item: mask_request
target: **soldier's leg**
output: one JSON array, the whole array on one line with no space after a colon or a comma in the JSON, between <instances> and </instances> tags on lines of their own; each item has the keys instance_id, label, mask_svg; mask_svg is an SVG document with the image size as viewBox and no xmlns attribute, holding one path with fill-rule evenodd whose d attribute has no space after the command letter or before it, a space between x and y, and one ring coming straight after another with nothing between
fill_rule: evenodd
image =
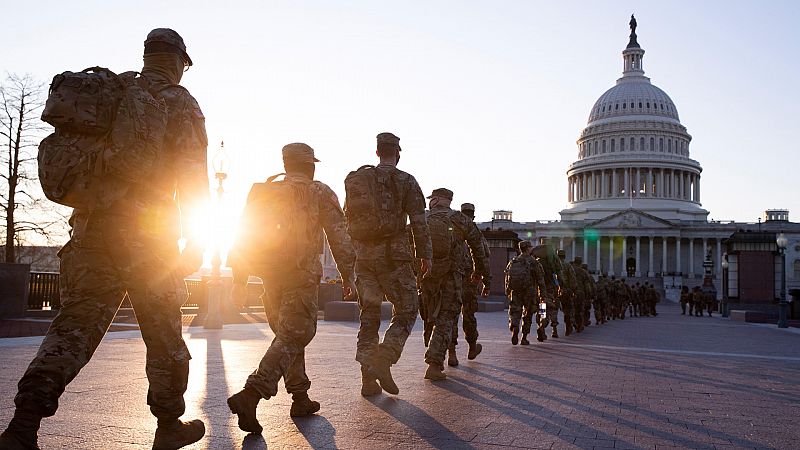
<instances>
[{"instance_id":1,"label":"soldier's leg","mask_svg":"<svg viewBox=\"0 0 800 450\"><path fill-rule=\"evenodd\" d=\"M477 286L470 279L465 277L463 285L462 310L463 329L465 340L471 345L477 342L479 335L477 327L476 310L477 312Z\"/></svg>"},{"instance_id":2,"label":"soldier's leg","mask_svg":"<svg viewBox=\"0 0 800 450\"><path fill-rule=\"evenodd\" d=\"M184 288L182 279L168 271L159 273L153 270L164 268L163 264L153 263L147 267L141 266L134 271L129 283L128 295L137 318L142 336L147 348L145 371L149 382L147 402L153 414L162 422L174 422L185 412L184 394L187 387L189 368L190 353L182 337L182 315L178 292L178 288Z\"/></svg>"},{"instance_id":3,"label":"soldier's leg","mask_svg":"<svg viewBox=\"0 0 800 450\"><path fill-rule=\"evenodd\" d=\"M458 330L459 318L460 314L456 314L455 319L454 317L453 329L451 335L451 342L450 346L454 348L458 345L457 339L459 334Z\"/></svg>"},{"instance_id":4,"label":"soldier's leg","mask_svg":"<svg viewBox=\"0 0 800 450\"><path fill-rule=\"evenodd\" d=\"M36 355L18 383L18 392L14 400L18 411L23 411L43 417L52 416L57 410L59 398L68 383L72 381L90 359L107 330L122 301L124 291L116 269L105 251L99 248L81 248L69 242L60 253L61 262L60 291L62 306L47 332Z\"/></svg>"},{"instance_id":5,"label":"soldier's leg","mask_svg":"<svg viewBox=\"0 0 800 450\"><path fill-rule=\"evenodd\" d=\"M360 325L357 340L356 360L364 365L373 352L377 350L379 342L379 330L381 322L381 305L385 296L371 263L356 261L356 286L358 293L358 301L360 312Z\"/></svg>"},{"instance_id":6,"label":"soldier's leg","mask_svg":"<svg viewBox=\"0 0 800 450\"><path fill-rule=\"evenodd\" d=\"M292 394L293 402L290 409L290 416L294 417L305 416L315 413L320 410L320 403L309 398L308 393L311 383L305 371L305 353L303 348L295 358L284 375L285 386L288 393Z\"/></svg>"},{"instance_id":7,"label":"soldier's leg","mask_svg":"<svg viewBox=\"0 0 800 450\"><path fill-rule=\"evenodd\" d=\"M384 335L383 341L380 345L381 352L386 354L391 364L395 364L399 359L405 344L415 324L419 308L416 281L410 262L402 263L398 262L398 266L390 272L382 273L377 276L382 289L386 294L386 298L393 304L392 317L389 326ZM378 313L381 308L378 304Z\"/></svg>"},{"instance_id":8,"label":"soldier's leg","mask_svg":"<svg viewBox=\"0 0 800 450\"><path fill-rule=\"evenodd\" d=\"M248 378L245 384L245 390L258 392L261 397L266 399L276 395L279 379L288 374L287 390L291 388L296 393L310 388L310 382L304 374L304 349L313 338L316 332L317 299L319 286L315 283L283 288L275 282L266 283L265 303L269 302L270 307L265 309L277 310L277 314L272 311L268 319L275 334L274 338L258 367ZM302 371L303 375L298 374Z\"/></svg>"},{"instance_id":9,"label":"soldier's leg","mask_svg":"<svg viewBox=\"0 0 800 450\"><path fill-rule=\"evenodd\" d=\"M547 315L548 319L551 329L551 337L558 338L558 315L559 309L553 305L548 304L547 309Z\"/></svg>"},{"instance_id":10,"label":"soldier's leg","mask_svg":"<svg viewBox=\"0 0 800 450\"><path fill-rule=\"evenodd\" d=\"M443 368L445 353L449 346L452 335L452 329L454 318L460 309L459 298L460 300L461 277L457 274L447 274L441 285L441 307L439 313L435 319L435 324L432 337L425 355L425 362L434 367Z\"/></svg>"},{"instance_id":11,"label":"soldier's leg","mask_svg":"<svg viewBox=\"0 0 800 450\"><path fill-rule=\"evenodd\" d=\"M522 342L524 346L528 344L527 337L531 331L533 321L538 307L533 296L531 295L526 295L523 302L522 331Z\"/></svg>"},{"instance_id":12,"label":"soldier's leg","mask_svg":"<svg viewBox=\"0 0 800 450\"><path fill-rule=\"evenodd\" d=\"M522 293L515 292L511 292L509 299L509 331L511 331L512 337L512 344L516 345L518 341L518 334L520 330L521 322L523 311L524 298Z\"/></svg>"}]
</instances>

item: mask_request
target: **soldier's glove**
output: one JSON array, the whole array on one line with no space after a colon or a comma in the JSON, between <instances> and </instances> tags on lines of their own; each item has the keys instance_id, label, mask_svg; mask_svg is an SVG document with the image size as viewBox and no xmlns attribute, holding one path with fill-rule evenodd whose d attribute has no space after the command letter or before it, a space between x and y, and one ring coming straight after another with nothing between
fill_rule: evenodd
<instances>
[{"instance_id":1,"label":"soldier's glove","mask_svg":"<svg viewBox=\"0 0 800 450\"><path fill-rule=\"evenodd\" d=\"M344 300L357 300L357 290L354 282L349 280L343 282L343 296Z\"/></svg>"}]
</instances>

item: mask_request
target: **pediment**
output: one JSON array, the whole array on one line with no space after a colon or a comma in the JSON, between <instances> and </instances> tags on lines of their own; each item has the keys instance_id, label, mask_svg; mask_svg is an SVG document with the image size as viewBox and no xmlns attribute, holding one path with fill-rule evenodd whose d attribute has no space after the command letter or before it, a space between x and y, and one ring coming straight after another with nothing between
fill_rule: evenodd
<instances>
[{"instance_id":1,"label":"pediment","mask_svg":"<svg viewBox=\"0 0 800 450\"><path fill-rule=\"evenodd\" d=\"M635 209L628 209L598 220L588 225L588 228L599 229L670 229L675 228L675 225L669 221Z\"/></svg>"}]
</instances>

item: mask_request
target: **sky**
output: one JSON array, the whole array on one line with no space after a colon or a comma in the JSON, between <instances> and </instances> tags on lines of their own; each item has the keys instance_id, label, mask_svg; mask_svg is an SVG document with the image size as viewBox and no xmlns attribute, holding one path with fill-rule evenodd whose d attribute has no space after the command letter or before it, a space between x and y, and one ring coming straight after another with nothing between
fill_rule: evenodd
<instances>
[{"instance_id":1,"label":"sky","mask_svg":"<svg viewBox=\"0 0 800 450\"><path fill-rule=\"evenodd\" d=\"M398 134L403 151L399 167L415 175L426 195L435 188L447 187L455 192L454 204L475 203L478 221L490 220L493 209L512 209L515 221L556 220L567 201L566 169L578 158L576 141L587 122L592 104L622 75L622 52L628 41L630 14L636 13L638 41L645 50L644 73L674 100L682 123L692 136L690 155L702 165L702 203L710 219L755 222L767 208L788 208L793 219L800 220L795 141L799 112L800 2L754 1L362 1L119 1L18 1L4 5L0 41L0 73L29 73L46 83L57 73L98 65L120 72L140 69L144 37L153 27L171 27L183 36L194 65L182 81L203 107L209 139L209 163L223 140L232 164L225 186L224 216L237 216L251 184L282 171L280 148L289 142L304 142L314 147L319 160L316 178L330 185L344 201L344 176L364 164L375 164L375 135L386 130Z\"/></svg>"}]
</instances>

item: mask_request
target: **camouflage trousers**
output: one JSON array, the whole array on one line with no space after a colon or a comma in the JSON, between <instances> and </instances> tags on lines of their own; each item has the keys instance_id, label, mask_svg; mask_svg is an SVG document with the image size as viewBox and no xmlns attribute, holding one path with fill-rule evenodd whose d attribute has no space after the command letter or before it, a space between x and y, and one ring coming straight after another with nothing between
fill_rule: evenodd
<instances>
[{"instance_id":1,"label":"camouflage trousers","mask_svg":"<svg viewBox=\"0 0 800 450\"><path fill-rule=\"evenodd\" d=\"M423 298L426 303L427 316L426 320L433 323L433 332L425 356L426 363L443 367L445 355L451 344L454 322L461 308L462 273L454 272L449 272L440 277L430 277L424 278L422 284Z\"/></svg>"},{"instance_id":2,"label":"camouflage trousers","mask_svg":"<svg viewBox=\"0 0 800 450\"><path fill-rule=\"evenodd\" d=\"M558 323L559 302L556 302L555 297L556 290L554 285L546 285L545 292L546 312L546 316L543 320L537 315L537 324L540 329L545 329L549 324L553 330L557 329L559 322Z\"/></svg>"},{"instance_id":3,"label":"camouflage trousers","mask_svg":"<svg viewBox=\"0 0 800 450\"><path fill-rule=\"evenodd\" d=\"M419 305L416 281L411 264L409 261L357 260L355 265L356 283L360 313L360 325L357 345L356 360L362 364L367 364L373 353L379 349L392 364L397 362L416 321ZM393 306L391 322L383 337L384 342L380 343L379 330L381 322L381 305L385 297Z\"/></svg>"},{"instance_id":4,"label":"camouflage trousers","mask_svg":"<svg viewBox=\"0 0 800 450\"><path fill-rule=\"evenodd\" d=\"M478 288L478 283L473 282L469 277L464 276L462 284L461 314L463 318L463 329L466 342L471 343L476 343L479 335L477 328L477 321L475 315L477 310ZM452 335L451 347L456 347L459 333L458 328L459 315L457 314L454 320Z\"/></svg>"},{"instance_id":5,"label":"camouflage trousers","mask_svg":"<svg viewBox=\"0 0 800 450\"><path fill-rule=\"evenodd\" d=\"M520 292L512 291L510 295L509 310L509 328L512 332L514 328L519 329L521 320L521 329L524 336L530 333L534 317L538 310L538 303L535 296L532 291L524 292Z\"/></svg>"},{"instance_id":6,"label":"camouflage trousers","mask_svg":"<svg viewBox=\"0 0 800 450\"><path fill-rule=\"evenodd\" d=\"M579 291L577 292L573 299L574 305L573 325L579 330L583 330L586 324L586 311L585 307L586 301L585 295Z\"/></svg>"},{"instance_id":7,"label":"camouflage trousers","mask_svg":"<svg viewBox=\"0 0 800 450\"><path fill-rule=\"evenodd\" d=\"M566 330L568 331L573 329L577 329L576 313L575 302L575 298L573 294L569 293L569 294L566 293L559 298L564 320Z\"/></svg>"},{"instance_id":8,"label":"camouflage trousers","mask_svg":"<svg viewBox=\"0 0 800 450\"><path fill-rule=\"evenodd\" d=\"M172 268L178 255L177 242L168 243L142 232L125 220L115 217L91 220L86 216L77 216L71 239L60 252L60 291L62 307L52 323L36 355L18 384L18 393L15 398L16 408L46 417L56 412L60 395L90 359L110 325L126 293L134 310L147 351L145 369L149 384L147 403L155 417L167 419L179 418L185 411L183 395L187 388L190 354L182 337L181 304L183 297L178 290L186 290L182 278ZM132 364L125 355L121 364Z\"/></svg>"},{"instance_id":9,"label":"camouflage trousers","mask_svg":"<svg viewBox=\"0 0 800 450\"><path fill-rule=\"evenodd\" d=\"M244 387L257 391L264 399L277 395L279 379L284 379L286 389L290 394L309 391L311 383L305 371L305 348L315 336L317 328L317 320L319 281L312 278L299 282L290 276L279 279L264 278L265 291L262 300L269 325L275 336L255 371L249 375Z\"/></svg>"}]
</instances>

